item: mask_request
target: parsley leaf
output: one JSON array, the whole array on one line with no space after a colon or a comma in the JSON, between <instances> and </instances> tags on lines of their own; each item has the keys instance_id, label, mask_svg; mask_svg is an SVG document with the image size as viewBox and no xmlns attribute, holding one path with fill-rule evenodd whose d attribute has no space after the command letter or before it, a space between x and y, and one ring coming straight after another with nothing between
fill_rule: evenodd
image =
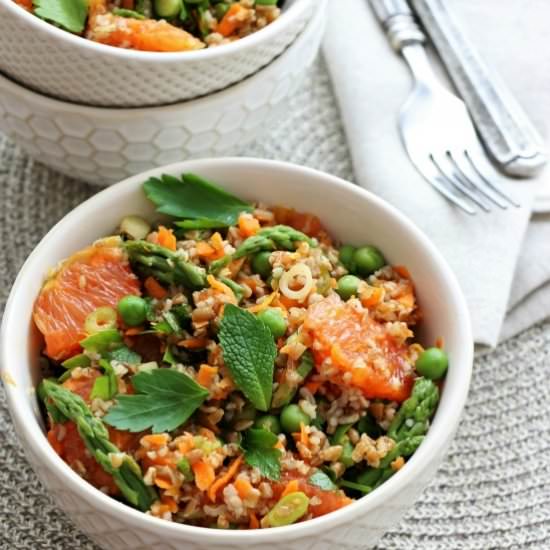
<instances>
[{"instance_id":1,"label":"parsley leaf","mask_svg":"<svg viewBox=\"0 0 550 550\"><path fill-rule=\"evenodd\" d=\"M338 488L333 482L327 474L320 470L318 470L309 477L308 482L310 484L318 487L325 491L332 491Z\"/></svg>"},{"instance_id":2,"label":"parsley leaf","mask_svg":"<svg viewBox=\"0 0 550 550\"><path fill-rule=\"evenodd\" d=\"M175 370L174 369L154 369L149 372L141 372L132 377L132 385L138 394L132 395L118 395L116 404L111 408L103 420L108 424L116 428L133 432L138 432L151 428L154 433L172 431L187 421L194 412L209 395L207 390L198 384L188 376Z\"/></svg>"},{"instance_id":3,"label":"parsley leaf","mask_svg":"<svg viewBox=\"0 0 550 550\"><path fill-rule=\"evenodd\" d=\"M58 25L68 31L79 34L83 32L88 14L88 4L87 0L32 0L35 8L34 13L39 17L47 20Z\"/></svg>"},{"instance_id":4,"label":"parsley leaf","mask_svg":"<svg viewBox=\"0 0 550 550\"><path fill-rule=\"evenodd\" d=\"M258 468L261 474L269 479L276 480L280 479L280 460L282 453L279 449L273 447L278 441L277 436L268 430L262 429L251 429L246 432L243 445L245 460L248 465Z\"/></svg>"},{"instance_id":5,"label":"parsley leaf","mask_svg":"<svg viewBox=\"0 0 550 550\"><path fill-rule=\"evenodd\" d=\"M227 304L224 309L224 315L220 323L218 336L223 352L224 361L229 370L236 385L253 404L256 408L262 411L267 411L271 403L274 365L277 351L270 329L260 320L251 313L232 304Z\"/></svg>"},{"instance_id":6,"label":"parsley leaf","mask_svg":"<svg viewBox=\"0 0 550 550\"><path fill-rule=\"evenodd\" d=\"M159 178L151 178L144 183L144 189L146 196L157 206L157 211L174 217L199 220L204 227L205 220L209 220L209 224L218 227L233 225L237 222L239 214L244 211L252 211L252 206L234 196L218 186L201 178L196 175L188 173L181 176L181 179L168 175L163 175Z\"/></svg>"}]
</instances>

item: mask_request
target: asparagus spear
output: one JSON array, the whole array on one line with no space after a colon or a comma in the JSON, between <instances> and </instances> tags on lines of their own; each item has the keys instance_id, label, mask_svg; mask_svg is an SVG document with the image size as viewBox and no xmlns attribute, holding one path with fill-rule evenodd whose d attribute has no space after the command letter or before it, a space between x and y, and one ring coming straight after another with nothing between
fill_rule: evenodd
<instances>
[{"instance_id":1,"label":"asparagus spear","mask_svg":"<svg viewBox=\"0 0 550 550\"><path fill-rule=\"evenodd\" d=\"M206 275L202 268L184 260L179 255L164 247L142 240L130 240L123 243L126 249L133 267L141 272L145 275L151 275L160 282L168 285L175 284L182 284L186 287L192 290L197 290L207 286Z\"/></svg>"},{"instance_id":2,"label":"asparagus spear","mask_svg":"<svg viewBox=\"0 0 550 550\"><path fill-rule=\"evenodd\" d=\"M210 269L211 273L217 273L226 266L233 260L247 256L256 254L262 251L281 250L295 250L297 242L306 241L312 246L317 246L317 241L309 237L303 233L291 227L283 225L276 225L278 226L269 227L262 229L255 235L248 238L240 245L232 255L227 255L211 264Z\"/></svg>"},{"instance_id":3,"label":"asparagus spear","mask_svg":"<svg viewBox=\"0 0 550 550\"><path fill-rule=\"evenodd\" d=\"M293 377L292 382L288 381L282 382L277 388L272 399L271 407L276 408L281 407L289 403L296 393L298 386L300 386L313 368L313 357L310 351L306 350L303 354L299 365L295 372L296 376Z\"/></svg>"},{"instance_id":4,"label":"asparagus spear","mask_svg":"<svg viewBox=\"0 0 550 550\"><path fill-rule=\"evenodd\" d=\"M411 437L423 435L427 432L429 419L432 417L439 399L439 391L436 385L432 381L425 378L418 378L415 383L411 395L401 406L399 410L395 415L388 430L387 435L398 442Z\"/></svg>"},{"instance_id":5,"label":"asparagus spear","mask_svg":"<svg viewBox=\"0 0 550 550\"><path fill-rule=\"evenodd\" d=\"M77 426L79 434L89 451L95 459L108 474L112 475L115 482L125 499L132 505L142 511L147 511L157 498L155 491L144 483L140 468L133 458L119 450L109 439L108 430L100 419L93 416L83 399L69 390L49 380L43 380L42 389L45 398L50 400L55 406L66 418L75 422ZM120 466L114 466L110 457L114 454L123 456Z\"/></svg>"}]
</instances>

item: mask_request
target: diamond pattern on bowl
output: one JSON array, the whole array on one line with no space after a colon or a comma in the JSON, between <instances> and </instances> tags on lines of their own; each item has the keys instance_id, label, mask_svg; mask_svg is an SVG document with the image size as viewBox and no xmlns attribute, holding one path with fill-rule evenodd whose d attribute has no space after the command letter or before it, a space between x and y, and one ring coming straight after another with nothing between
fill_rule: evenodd
<instances>
[{"instance_id":1,"label":"diamond pattern on bowl","mask_svg":"<svg viewBox=\"0 0 550 550\"><path fill-rule=\"evenodd\" d=\"M287 4L296 3L296 15L277 22L277 32L264 32L262 40L230 54L191 60L182 60L183 55L163 56L162 61L156 61L154 56L138 58L119 54L114 48L102 47L92 49L89 44L58 32L54 33L42 22L34 20L9 0L0 0L0 72L30 88L47 95L81 104L99 106L138 107L168 104L203 96L228 87L250 76L273 61L292 44L311 19L318 6L317 0L289 0Z\"/></svg>"},{"instance_id":2,"label":"diamond pattern on bowl","mask_svg":"<svg viewBox=\"0 0 550 550\"><path fill-rule=\"evenodd\" d=\"M40 162L73 177L101 185L109 184L154 167L186 159L210 156L240 154L246 145L269 129L271 122L281 116L288 100L318 52L325 20L325 13L321 6L302 34L280 57L262 71L227 90L198 100L164 107L143 109L107 109L84 107L52 100L29 91L0 76L0 125L10 137ZM2 0L0 0L0 47L2 43ZM93 88L101 78L97 76L86 84Z\"/></svg>"}]
</instances>

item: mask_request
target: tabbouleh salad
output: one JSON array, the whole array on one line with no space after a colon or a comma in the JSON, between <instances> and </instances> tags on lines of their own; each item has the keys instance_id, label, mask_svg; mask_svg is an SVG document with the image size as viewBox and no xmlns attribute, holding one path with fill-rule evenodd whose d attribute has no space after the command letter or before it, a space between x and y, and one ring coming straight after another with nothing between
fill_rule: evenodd
<instances>
[{"instance_id":1,"label":"tabbouleh salad","mask_svg":"<svg viewBox=\"0 0 550 550\"><path fill-rule=\"evenodd\" d=\"M13 0L20 6L39 17L63 29L93 41L117 47L148 51L169 52L190 51L233 42L264 28L279 17L284 0Z\"/></svg>"},{"instance_id":2,"label":"tabbouleh salad","mask_svg":"<svg viewBox=\"0 0 550 550\"><path fill-rule=\"evenodd\" d=\"M421 444L438 403L439 387L449 363L440 344L424 350L412 332L421 317L410 275L405 267L388 265L381 251L370 244L337 246L316 216L286 208L247 203L194 174L185 174L178 178L167 175L144 182L144 193L156 207L160 221L153 223L134 215L123 218L116 235L103 238L61 263L49 274L34 307L34 320L44 339L44 378L38 390L46 417L49 443L68 465L97 489L152 516L190 525L229 529L251 529L283 526L323 515L345 506L377 488L400 469Z\"/></svg>"}]
</instances>

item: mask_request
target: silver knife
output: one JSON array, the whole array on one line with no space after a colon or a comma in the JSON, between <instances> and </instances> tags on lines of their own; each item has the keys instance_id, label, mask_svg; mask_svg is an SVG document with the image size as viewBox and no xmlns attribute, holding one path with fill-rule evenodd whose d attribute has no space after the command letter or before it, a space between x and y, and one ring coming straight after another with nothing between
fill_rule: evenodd
<instances>
[{"instance_id":1,"label":"silver knife","mask_svg":"<svg viewBox=\"0 0 550 550\"><path fill-rule=\"evenodd\" d=\"M467 105L479 133L488 151L499 168L508 175L519 177L532 177L539 173L547 162L544 141L523 110L499 76L484 63L477 51L461 31L444 0L411 0L414 9L433 42L463 100Z\"/></svg>"}]
</instances>

